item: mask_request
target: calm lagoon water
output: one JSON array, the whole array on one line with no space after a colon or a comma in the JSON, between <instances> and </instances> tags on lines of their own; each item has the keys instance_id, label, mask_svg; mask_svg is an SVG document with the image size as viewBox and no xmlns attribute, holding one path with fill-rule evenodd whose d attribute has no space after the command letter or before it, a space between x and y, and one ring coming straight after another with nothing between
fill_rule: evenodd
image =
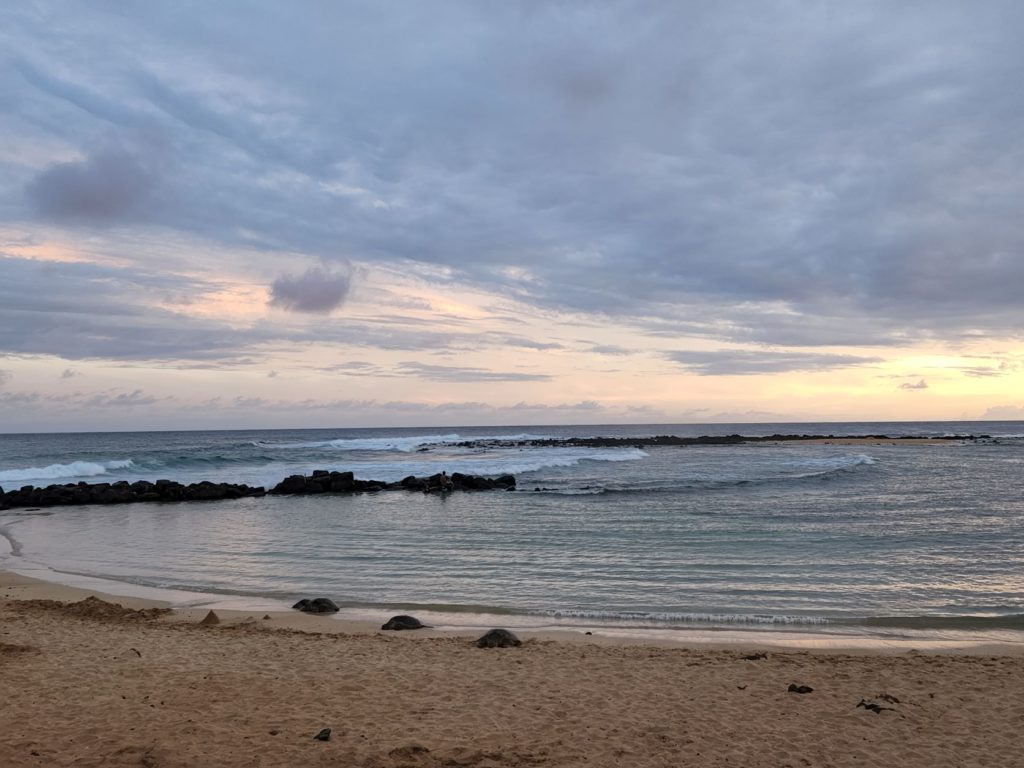
<instances>
[{"instance_id":1,"label":"calm lagoon water","mask_svg":"<svg viewBox=\"0 0 1024 768\"><path fill-rule=\"evenodd\" d=\"M225 480L271 485L290 473L324 469L353 470L357 477L388 480L440 471L517 475L516 492L456 493L447 497L401 492L349 496L271 497L224 502L0 511L0 566L66 581L90 577L110 579L127 588L182 590L181 601L261 606L288 604L299 596L326 595L345 606L345 615L375 615L397 609L418 611L443 625L502 623L512 626L571 626L654 632L687 628L945 637L971 632L1006 641L1024 640L1024 422L978 423L615 426L86 434L0 435L0 486L127 479ZM988 435L990 439L934 445L830 445L794 443L654 448L523 447L500 442L535 437L797 433L801 434ZM468 439L484 442L468 448L455 444Z\"/></svg>"}]
</instances>

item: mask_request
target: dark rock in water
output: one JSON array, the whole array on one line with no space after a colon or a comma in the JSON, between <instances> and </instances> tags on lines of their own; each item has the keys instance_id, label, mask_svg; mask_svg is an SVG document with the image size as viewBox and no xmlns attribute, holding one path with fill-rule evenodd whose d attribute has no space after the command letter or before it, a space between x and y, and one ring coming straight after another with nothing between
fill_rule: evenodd
<instances>
[{"instance_id":1,"label":"dark rock in water","mask_svg":"<svg viewBox=\"0 0 1024 768\"><path fill-rule=\"evenodd\" d=\"M331 728L324 728L317 733L313 738L320 741L329 741L331 737Z\"/></svg>"},{"instance_id":2,"label":"dark rock in water","mask_svg":"<svg viewBox=\"0 0 1024 768\"><path fill-rule=\"evenodd\" d=\"M292 607L303 612L312 613L332 613L337 612L341 609L331 600L323 597L318 597L311 599L303 599L294 604Z\"/></svg>"},{"instance_id":3,"label":"dark rock in water","mask_svg":"<svg viewBox=\"0 0 1024 768\"><path fill-rule=\"evenodd\" d=\"M396 631L403 630L413 630L423 628L430 628L423 624L415 617L407 615L396 615L389 619L381 628L383 630L392 630Z\"/></svg>"},{"instance_id":4,"label":"dark rock in water","mask_svg":"<svg viewBox=\"0 0 1024 768\"><path fill-rule=\"evenodd\" d=\"M480 648L488 648L517 647L521 645L521 641L510 631L503 629L493 629L477 640L476 645Z\"/></svg>"},{"instance_id":5,"label":"dark rock in water","mask_svg":"<svg viewBox=\"0 0 1024 768\"><path fill-rule=\"evenodd\" d=\"M798 685L791 683L788 688L788 692L800 694L807 694L813 692L814 689L812 687L804 685Z\"/></svg>"},{"instance_id":6,"label":"dark rock in water","mask_svg":"<svg viewBox=\"0 0 1024 768\"><path fill-rule=\"evenodd\" d=\"M270 494L290 494L303 493L306 488L306 478L301 475L292 475L283 480L270 490Z\"/></svg>"}]
</instances>

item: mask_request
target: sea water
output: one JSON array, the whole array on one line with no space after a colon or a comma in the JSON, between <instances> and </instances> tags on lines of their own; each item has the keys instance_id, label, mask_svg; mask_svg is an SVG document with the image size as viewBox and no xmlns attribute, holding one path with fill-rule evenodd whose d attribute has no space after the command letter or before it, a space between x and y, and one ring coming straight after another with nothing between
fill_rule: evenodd
<instances>
[{"instance_id":1,"label":"sea water","mask_svg":"<svg viewBox=\"0 0 1024 768\"><path fill-rule=\"evenodd\" d=\"M517 490L430 495L398 491L348 496L268 497L230 501L0 510L0 566L68 582L99 577L127 589L173 589L186 602L240 606L284 607L301 596L328 595L351 617L415 611L442 625L482 625L591 627L648 633L693 628L947 636L974 632L1002 642L1024 640L1024 423L1020 422L940 423L683 425L0 435L0 487L165 478L186 482L206 480L272 485L290 473L350 469L358 478L390 481L442 471L488 475L516 474ZM527 446L524 439L571 437L730 434L985 435L985 439L919 444L849 445L793 442L673 447Z\"/></svg>"}]
</instances>

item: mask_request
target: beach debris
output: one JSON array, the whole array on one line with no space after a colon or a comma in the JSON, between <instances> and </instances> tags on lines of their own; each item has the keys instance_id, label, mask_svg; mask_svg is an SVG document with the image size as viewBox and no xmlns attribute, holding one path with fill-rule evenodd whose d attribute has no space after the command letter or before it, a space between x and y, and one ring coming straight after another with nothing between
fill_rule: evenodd
<instances>
[{"instance_id":1,"label":"beach debris","mask_svg":"<svg viewBox=\"0 0 1024 768\"><path fill-rule=\"evenodd\" d=\"M395 631L406 630L413 630L423 628L430 628L423 624L415 617L407 615L396 615L391 618L381 626L381 630L391 630Z\"/></svg>"},{"instance_id":2,"label":"beach debris","mask_svg":"<svg viewBox=\"0 0 1024 768\"><path fill-rule=\"evenodd\" d=\"M869 701L863 699L855 706L858 708L863 708L880 715L883 710L895 711L895 708L883 706L877 702Z\"/></svg>"},{"instance_id":3,"label":"beach debris","mask_svg":"<svg viewBox=\"0 0 1024 768\"><path fill-rule=\"evenodd\" d=\"M747 686L746 684L742 685L737 685L737 689L740 690L744 690L748 687Z\"/></svg>"},{"instance_id":4,"label":"beach debris","mask_svg":"<svg viewBox=\"0 0 1024 768\"><path fill-rule=\"evenodd\" d=\"M312 738L319 741L329 741L331 737L332 728L323 728Z\"/></svg>"},{"instance_id":5,"label":"beach debris","mask_svg":"<svg viewBox=\"0 0 1024 768\"><path fill-rule=\"evenodd\" d=\"M901 701L895 696L885 693L880 693L875 696L875 698L888 703L897 704Z\"/></svg>"},{"instance_id":6,"label":"beach debris","mask_svg":"<svg viewBox=\"0 0 1024 768\"><path fill-rule=\"evenodd\" d=\"M768 658L768 654L765 652L757 652L750 654L742 656L744 660L763 660Z\"/></svg>"},{"instance_id":7,"label":"beach debris","mask_svg":"<svg viewBox=\"0 0 1024 768\"><path fill-rule=\"evenodd\" d=\"M332 613L337 612L341 609L331 600L324 597L319 597L310 599L301 599L291 607L294 609L309 613Z\"/></svg>"},{"instance_id":8,"label":"beach debris","mask_svg":"<svg viewBox=\"0 0 1024 768\"><path fill-rule=\"evenodd\" d=\"M476 643L477 647L483 648L517 647L521 645L521 641L511 632L505 629L496 628L491 630L477 640Z\"/></svg>"},{"instance_id":9,"label":"beach debris","mask_svg":"<svg viewBox=\"0 0 1024 768\"><path fill-rule=\"evenodd\" d=\"M268 614L264 614L264 617L263 615L262 620L270 620L273 618Z\"/></svg>"},{"instance_id":10,"label":"beach debris","mask_svg":"<svg viewBox=\"0 0 1024 768\"><path fill-rule=\"evenodd\" d=\"M142 656L141 652L136 649L136 648L133 647L128 649L130 651L135 653L138 658L141 658Z\"/></svg>"},{"instance_id":11,"label":"beach debris","mask_svg":"<svg viewBox=\"0 0 1024 768\"><path fill-rule=\"evenodd\" d=\"M794 683L791 683L788 688L788 692L800 694L807 694L813 692L814 689L812 687L804 685L798 685Z\"/></svg>"},{"instance_id":12,"label":"beach debris","mask_svg":"<svg viewBox=\"0 0 1024 768\"><path fill-rule=\"evenodd\" d=\"M220 624L221 620L217 614L211 609L199 623L202 626L211 626Z\"/></svg>"}]
</instances>

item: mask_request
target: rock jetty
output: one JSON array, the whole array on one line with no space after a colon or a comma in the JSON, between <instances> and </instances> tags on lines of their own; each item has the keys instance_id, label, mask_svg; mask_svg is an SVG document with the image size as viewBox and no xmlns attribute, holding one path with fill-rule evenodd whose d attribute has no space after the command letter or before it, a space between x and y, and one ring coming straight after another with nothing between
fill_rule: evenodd
<instances>
[{"instance_id":1,"label":"rock jetty","mask_svg":"<svg viewBox=\"0 0 1024 768\"><path fill-rule=\"evenodd\" d=\"M170 480L158 480L154 482L147 481L103 483L90 484L85 482L37 487L29 485L5 493L0 488L0 509L18 507L44 507L95 504L121 504L143 502L209 501L265 495L264 487L251 487L244 484L216 483L205 481L186 485Z\"/></svg>"},{"instance_id":2,"label":"rock jetty","mask_svg":"<svg viewBox=\"0 0 1024 768\"><path fill-rule=\"evenodd\" d=\"M6 492L0 487L0 510L21 507L75 506L93 504L123 504L145 502L210 501L264 496L269 493L276 495L350 494L389 490L428 491L440 488L440 474L427 477L409 476L398 482L390 483L381 481L355 479L352 472L335 472L316 470L310 476L294 475L284 479L268 491L263 486L253 487L243 484L203 482L184 484L169 480L103 483L92 484L84 482L37 487L30 485ZM450 476L450 490L459 491L492 490L515 490L516 478L510 474L494 478L454 473Z\"/></svg>"},{"instance_id":3,"label":"rock jetty","mask_svg":"<svg viewBox=\"0 0 1024 768\"><path fill-rule=\"evenodd\" d=\"M359 493L389 490L423 491L441 488L441 474L428 477L409 476L398 482L390 483L374 480L356 480L351 472L330 472L323 470L316 470L310 476L294 475L286 478L269 491L270 494L306 495L332 493ZM511 475L504 475L494 478L472 475L466 475L456 472L449 476L451 490L460 491L493 490L510 490L516 488L516 478Z\"/></svg>"}]
</instances>

